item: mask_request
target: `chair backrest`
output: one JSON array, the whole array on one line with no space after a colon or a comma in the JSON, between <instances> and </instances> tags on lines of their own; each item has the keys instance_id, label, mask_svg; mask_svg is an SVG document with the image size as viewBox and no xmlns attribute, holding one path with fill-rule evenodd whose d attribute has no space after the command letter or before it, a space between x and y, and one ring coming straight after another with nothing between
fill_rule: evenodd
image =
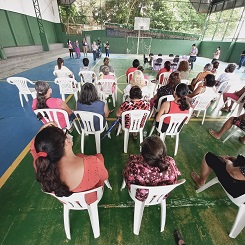
<instances>
[{"instance_id":1,"label":"chair backrest","mask_svg":"<svg viewBox=\"0 0 245 245\"><path fill-rule=\"evenodd\" d=\"M54 70L53 73L57 78L64 77L69 78L69 77L71 74L63 70Z\"/></svg>"},{"instance_id":2,"label":"chair backrest","mask_svg":"<svg viewBox=\"0 0 245 245\"><path fill-rule=\"evenodd\" d=\"M164 95L166 96L161 96L158 101L158 103L156 111L158 112L159 111L161 106L163 102L162 102L165 98L167 102L168 101L174 101L174 99L173 95Z\"/></svg>"},{"instance_id":3,"label":"chair backrest","mask_svg":"<svg viewBox=\"0 0 245 245\"><path fill-rule=\"evenodd\" d=\"M58 127L63 129L64 127L61 126L60 122L64 120L65 120L67 130L68 129L72 128L70 123L68 114L65 110L59 109L37 109L33 112L38 116L42 116L41 120L45 125L45 123L55 121L58 125Z\"/></svg>"},{"instance_id":4,"label":"chair backrest","mask_svg":"<svg viewBox=\"0 0 245 245\"><path fill-rule=\"evenodd\" d=\"M216 92L219 93L224 93L228 91L230 87L231 82L227 81L222 83L216 88Z\"/></svg>"},{"instance_id":5,"label":"chair backrest","mask_svg":"<svg viewBox=\"0 0 245 245\"><path fill-rule=\"evenodd\" d=\"M74 111L76 118L74 121L74 125L76 129L79 134L82 134L82 130L84 133L93 134L96 132L103 132L104 130L103 121L104 123L104 117L100 114L91 112L83 111ZM99 121L98 122L99 128L97 131L95 128L95 120Z\"/></svg>"},{"instance_id":6,"label":"chair backrest","mask_svg":"<svg viewBox=\"0 0 245 245\"><path fill-rule=\"evenodd\" d=\"M148 117L150 113L150 111L146 110L130 110L122 113L122 129L123 129L127 128L125 126L127 120L129 120L129 126L130 124L129 131L135 132L137 132L141 129L145 127L144 126Z\"/></svg>"},{"instance_id":7,"label":"chair backrest","mask_svg":"<svg viewBox=\"0 0 245 245\"><path fill-rule=\"evenodd\" d=\"M160 117L159 126L158 124L157 131L160 132L161 132L163 122L165 118L169 117L170 119L169 125L165 133L167 135L174 135L178 134L181 130L185 122L189 119L190 115L191 114L177 113L173 113L171 114L165 114Z\"/></svg>"},{"instance_id":8,"label":"chair backrest","mask_svg":"<svg viewBox=\"0 0 245 245\"><path fill-rule=\"evenodd\" d=\"M60 93L61 94L74 94L74 89L78 86L78 82L73 78L65 77L59 77L54 80L54 83L59 85Z\"/></svg>"},{"instance_id":9,"label":"chair backrest","mask_svg":"<svg viewBox=\"0 0 245 245\"><path fill-rule=\"evenodd\" d=\"M96 84L97 88L98 91L102 91L105 94L109 95L114 93L115 91L116 93L116 82L117 84L116 80L110 79L101 79L99 80L98 80Z\"/></svg>"},{"instance_id":10,"label":"chair backrest","mask_svg":"<svg viewBox=\"0 0 245 245\"><path fill-rule=\"evenodd\" d=\"M34 83L28 79L23 77L9 77L8 79L7 77L7 82L12 85L16 85L19 90L20 93L25 94L31 94L30 88L28 88L27 83L29 83L33 85L36 83Z\"/></svg>"},{"instance_id":11,"label":"chair backrest","mask_svg":"<svg viewBox=\"0 0 245 245\"><path fill-rule=\"evenodd\" d=\"M174 189L180 185L182 185L186 180L184 179L180 179L182 180L178 180L176 184L161 186L143 186L132 184L130 185L130 189L129 193L131 197L134 201L138 201L136 198L136 193L137 189L141 189L148 190L148 196L146 200L144 201L145 205L156 205L160 203L168 193L169 193Z\"/></svg>"},{"instance_id":12,"label":"chair backrest","mask_svg":"<svg viewBox=\"0 0 245 245\"><path fill-rule=\"evenodd\" d=\"M77 74L81 77L81 82L85 83L90 82L88 83L93 83L97 81L97 77L94 71L88 71L84 70L86 71L81 71Z\"/></svg>"},{"instance_id":13,"label":"chair backrest","mask_svg":"<svg viewBox=\"0 0 245 245\"><path fill-rule=\"evenodd\" d=\"M67 197L63 196L64 197L59 197L54 194L55 193L50 193L44 192L54 197L60 201L64 206L66 205L68 209L79 210L87 209L88 205L85 200L85 195L89 194L90 193L96 193L97 199L94 203L96 202L98 203L101 199L103 195L103 186L90 190L82 192L74 193L71 195Z\"/></svg>"},{"instance_id":14,"label":"chair backrest","mask_svg":"<svg viewBox=\"0 0 245 245\"><path fill-rule=\"evenodd\" d=\"M192 99L192 104L193 110L206 110L209 106L211 101L214 97L213 95L205 94L207 95L203 94L199 94L195 96Z\"/></svg>"},{"instance_id":15,"label":"chair backrest","mask_svg":"<svg viewBox=\"0 0 245 245\"><path fill-rule=\"evenodd\" d=\"M130 72L127 76L127 78L128 84L131 80L134 72Z\"/></svg>"},{"instance_id":16,"label":"chair backrest","mask_svg":"<svg viewBox=\"0 0 245 245\"><path fill-rule=\"evenodd\" d=\"M164 86L168 84L168 80L171 73L172 72L164 72L159 75L159 79L158 80L160 84L160 81L164 80L163 81L161 85L162 86ZM163 80L162 78L163 76Z\"/></svg>"}]
</instances>

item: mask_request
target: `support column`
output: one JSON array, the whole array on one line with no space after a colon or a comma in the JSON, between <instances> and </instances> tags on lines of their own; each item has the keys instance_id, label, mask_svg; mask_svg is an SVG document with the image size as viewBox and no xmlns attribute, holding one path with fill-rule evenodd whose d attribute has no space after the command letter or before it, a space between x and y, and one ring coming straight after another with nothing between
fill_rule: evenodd
<instances>
[{"instance_id":1,"label":"support column","mask_svg":"<svg viewBox=\"0 0 245 245\"><path fill-rule=\"evenodd\" d=\"M41 42L42 43L43 51L49 51L49 45L48 41L44 28L42 20L41 13L38 0L32 0L36 16L36 18L37 20L40 33L39 32L40 36Z\"/></svg>"},{"instance_id":2,"label":"support column","mask_svg":"<svg viewBox=\"0 0 245 245\"><path fill-rule=\"evenodd\" d=\"M6 59L7 57L4 50L2 45L0 43L0 59Z\"/></svg>"}]
</instances>

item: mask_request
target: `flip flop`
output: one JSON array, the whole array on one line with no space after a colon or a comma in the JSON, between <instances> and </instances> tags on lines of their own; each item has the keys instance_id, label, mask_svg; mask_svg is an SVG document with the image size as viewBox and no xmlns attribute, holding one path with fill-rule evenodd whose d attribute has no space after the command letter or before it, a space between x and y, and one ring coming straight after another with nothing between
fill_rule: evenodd
<instances>
[{"instance_id":1,"label":"flip flop","mask_svg":"<svg viewBox=\"0 0 245 245\"><path fill-rule=\"evenodd\" d=\"M214 135L215 131L211 129L209 129L209 134L215 138L215 139L219 140L219 138L218 138Z\"/></svg>"},{"instance_id":2,"label":"flip flop","mask_svg":"<svg viewBox=\"0 0 245 245\"><path fill-rule=\"evenodd\" d=\"M200 177L194 170L191 174L191 177L197 186L200 188L202 185L198 184L197 182L197 178L201 178Z\"/></svg>"},{"instance_id":3,"label":"flip flop","mask_svg":"<svg viewBox=\"0 0 245 245\"><path fill-rule=\"evenodd\" d=\"M181 234L178 230L174 230L174 235L173 233L175 241L177 245L181 245L179 244L184 245L185 245L185 243ZM178 242L183 241L180 243Z\"/></svg>"}]
</instances>

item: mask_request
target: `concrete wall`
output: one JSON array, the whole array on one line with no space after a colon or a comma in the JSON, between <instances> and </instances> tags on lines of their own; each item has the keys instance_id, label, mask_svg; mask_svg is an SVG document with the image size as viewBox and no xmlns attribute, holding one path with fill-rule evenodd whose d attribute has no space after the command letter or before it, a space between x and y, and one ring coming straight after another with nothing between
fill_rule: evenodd
<instances>
[{"instance_id":1,"label":"concrete wall","mask_svg":"<svg viewBox=\"0 0 245 245\"><path fill-rule=\"evenodd\" d=\"M32 0L0 0L0 9L9 11L22 14L29 16L36 17L35 12ZM38 0L41 14L43 20L46 20L55 23L60 23L59 13L58 9L57 0Z\"/></svg>"}]
</instances>

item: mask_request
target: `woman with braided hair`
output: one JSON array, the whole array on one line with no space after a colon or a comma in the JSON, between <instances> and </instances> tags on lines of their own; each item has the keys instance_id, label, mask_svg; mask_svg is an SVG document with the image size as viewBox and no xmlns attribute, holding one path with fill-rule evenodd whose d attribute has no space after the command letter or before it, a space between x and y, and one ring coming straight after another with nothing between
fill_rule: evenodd
<instances>
[{"instance_id":1,"label":"woman with braided hair","mask_svg":"<svg viewBox=\"0 0 245 245\"><path fill-rule=\"evenodd\" d=\"M52 89L47 82L41 81L37 81L35 84L35 88L37 92L37 98L33 100L32 109L33 111L37 109L44 109L48 108L53 109L60 109L64 110L68 113L70 121L72 121L75 117L75 116L72 111L68 106L62 99L58 98L51 98L52 93ZM66 128L66 124L65 119L63 115L58 115L58 119L60 124L62 128ZM45 118L41 118L40 115L37 115L38 119L43 121L45 124Z\"/></svg>"},{"instance_id":2,"label":"woman with braided hair","mask_svg":"<svg viewBox=\"0 0 245 245\"><path fill-rule=\"evenodd\" d=\"M55 127L53 123L50 123L43 126L42 128L31 143L31 153L34 159L34 167L36 171L36 177L38 182L40 182L43 191L48 192L52 192L59 196L68 196L75 192L80 192L99 187L104 185L104 181L108 179L108 173L104 165L104 159L101 153L93 156L87 156L83 154L79 154L75 155L72 148L73 144L71 135L59 128ZM85 196L85 200L89 204L93 203L96 199L96 193L90 193Z\"/></svg>"},{"instance_id":3,"label":"woman with braided hair","mask_svg":"<svg viewBox=\"0 0 245 245\"><path fill-rule=\"evenodd\" d=\"M159 123L161 115L167 114L180 113L189 114L189 111L190 105L188 101L187 94L188 96L188 86L185 84L183 83L179 83L175 88L174 95L173 93L174 99L174 101L165 101L161 106L156 116L156 126L157 128ZM167 130L170 121L170 117L166 117L163 122L162 128L161 131L164 132Z\"/></svg>"},{"instance_id":4,"label":"woman with braided hair","mask_svg":"<svg viewBox=\"0 0 245 245\"><path fill-rule=\"evenodd\" d=\"M141 145L141 155L130 155L126 165L123 171L124 178L127 186L129 189L131 184L146 186L158 186L169 185L173 184L177 182L178 175L181 175L177 167L173 158L166 155L166 146L158 136L152 136L145 138ZM138 189L136 193L136 198L141 201L143 201L147 198L148 194L148 190Z\"/></svg>"}]
</instances>

